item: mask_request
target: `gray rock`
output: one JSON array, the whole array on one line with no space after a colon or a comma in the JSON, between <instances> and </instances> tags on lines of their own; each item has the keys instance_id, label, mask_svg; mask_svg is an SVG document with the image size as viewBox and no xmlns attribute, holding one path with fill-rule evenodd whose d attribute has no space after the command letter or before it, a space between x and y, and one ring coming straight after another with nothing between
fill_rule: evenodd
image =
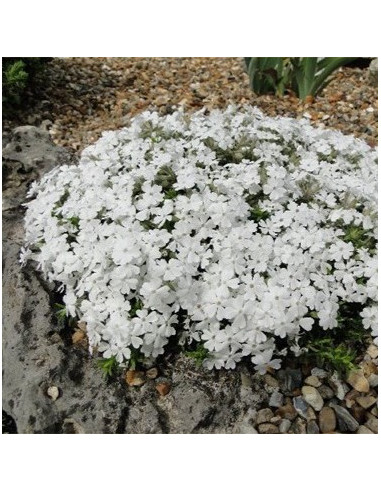
<instances>
[{"instance_id":1,"label":"gray rock","mask_svg":"<svg viewBox=\"0 0 381 492\"><path fill-rule=\"evenodd\" d=\"M378 58L374 58L371 62L368 71L368 79L371 86L377 87L378 85Z\"/></svg>"},{"instance_id":2,"label":"gray rock","mask_svg":"<svg viewBox=\"0 0 381 492\"><path fill-rule=\"evenodd\" d=\"M283 405L284 398L282 394L277 390L271 394L269 401L269 406L278 408Z\"/></svg>"},{"instance_id":3,"label":"gray rock","mask_svg":"<svg viewBox=\"0 0 381 492\"><path fill-rule=\"evenodd\" d=\"M329 405L333 408L336 414L339 427L340 431L345 432L355 432L359 428L359 424L352 416L348 411L348 410L340 406L335 404Z\"/></svg>"},{"instance_id":4,"label":"gray rock","mask_svg":"<svg viewBox=\"0 0 381 492\"><path fill-rule=\"evenodd\" d=\"M337 372L335 372L330 376L328 381L330 386L333 390L335 394L336 397L340 400L344 400L346 394L349 390L349 388L346 384L342 382Z\"/></svg>"},{"instance_id":5,"label":"gray rock","mask_svg":"<svg viewBox=\"0 0 381 492\"><path fill-rule=\"evenodd\" d=\"M282 420L279 425L279 432L284 434L288 432L291 426L291 421L287 419L282 419Z\"/></svg>"},{"instance_id":6,"label":"gray rock","mask_svg":"<svg viewBox=\"0 0 381 492\"><path fill-rule=\"evenodd\" d=\"M323 385L318 388L319 393L322 397L323 399L328 400L332 399L334 396L334 392L330 387L326 385Z\"/></svg>"},{"instance_id":7,"label":"gray rock","mask_svg":"<svg viewBox=\"0 0 381 492\"><path fill-rule=\"evenodd\" d=\"M308 412L309 406L305 400L302 396L298 396L293 398L293 405L298 414L305 419L309 418L308 417Z\"/></svg>"},{"instance_id":8,"label":"gray rock","mask_svg":"<svg viewBox=\"0 0 381 492\"><path fill-rule=\"evenodd\" d=\"M316 376L318 378L322 380L323 379L327 377L328 375L327 371L324 370L320 368L316 367L314 367L313 369L312 367L311 374L312 376Z\"/></svg>"},{"instance_id":9,"label":"gray rock","mask_svg":"<svg viewBox=\"0 0 381 492\"><path fill-rule=\"evenodd\" d=\"M292 392L295 389L301 387L303 380L302 373L300 369L295 369L287 368L278 371L277 373L278 379L280 383L281 390L288 392Z\"/></svg>"},{"instance_id":10,"label":"gray rock","mask_svg":"<svg viewBox=\"0 0 381 492\"><path fill-rule=\"evenodd\" d=\"M311 421L307 422L307 434L319 434L320 432L319 427L317 424L315 420L309 420Z\"/></svg>"}]
</instances>

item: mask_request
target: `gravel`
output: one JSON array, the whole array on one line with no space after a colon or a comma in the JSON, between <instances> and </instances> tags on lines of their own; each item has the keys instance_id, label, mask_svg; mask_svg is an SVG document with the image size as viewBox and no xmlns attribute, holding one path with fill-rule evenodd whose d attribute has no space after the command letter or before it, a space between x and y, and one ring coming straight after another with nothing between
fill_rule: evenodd
<instances>
[{"instance_id":1,"label":"gravel","mask_svg":"<svg viewBox=\"0 0 381 492\"><path fill-rule=\"evenodd\" d=\"M49 63L27 99L23 109L12 113L3 123L3 133L21 124L26 124L51 126L50 131L55 143L79 151L99 138L103 131L116 129L125 126L131 117L147 109L157 109L162 115L182 106L185 111L195 111L204 107L208 109L222 108L231 103L256 105L266 114L310 119L312 124L333 128L366 140L372 146L376 145L378 133L377 126L378 108L377 87L370 86L367 69L343 67L336 72L333 80L315 101L307 104L290 94L280 98L270 95L257 96L250 89L242 58L125 58L111 57L112 58L55 58Z\"/></svg>"}]
</instances>

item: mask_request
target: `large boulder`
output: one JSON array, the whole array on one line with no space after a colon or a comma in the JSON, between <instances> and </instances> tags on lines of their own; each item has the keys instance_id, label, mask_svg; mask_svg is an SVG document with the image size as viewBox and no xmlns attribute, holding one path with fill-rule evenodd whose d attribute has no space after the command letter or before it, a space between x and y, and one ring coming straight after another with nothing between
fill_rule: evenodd
<instances>
[{"instance_id":1,"label":"large boulder","mask_svg":"<svg viewBox=\"0 0 381 492\"><path fill-rule=\"evenodd\" d=\"M55 301L54 286L44 281L33 266L20 267L19 254L23 241L23 206L28 186L56 165L75 163L75 157L52 143L47 132L35 127L26 126L16 129L3 152L4 187L3 198L3 408L15 421L18 433L256 433L253 422L257 407L261 406L267 397L261 378L243 367L233 371L207 371L199 367L188 357L181 355L166 363L162 373L170 383L170 392L162 396L157 390L157 380L148 380L142 387L129 387L121 374L110 381L105 379L95 360L83 346L73 344L71 334L58 322L52 307Z\"/></svg>"}]
</instances>

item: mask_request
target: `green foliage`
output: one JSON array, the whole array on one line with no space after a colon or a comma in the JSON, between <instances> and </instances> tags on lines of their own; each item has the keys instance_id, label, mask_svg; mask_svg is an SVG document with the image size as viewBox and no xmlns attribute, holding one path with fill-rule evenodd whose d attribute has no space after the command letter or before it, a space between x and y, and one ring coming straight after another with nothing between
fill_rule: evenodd
<instances>
[{"instance_id":1,"label":"green foliage","mask_svg":"<svg viewBox=\"0 0 381 492\"><path fill-rule=\"evenodd\" d=\"M299 342L300 346L308 350L303 356L309 360L344 374L352 369L356 368L356 360L364 352L371 335L364 330L360 313L363 306L355 303L351 303L341 302L339 311L337 317L338 325L335 329L324 331L317 323L318 315L315 310L308 314L316 320L315 325L311 331L305 333Z\"/></svg>"},{"instance_id":2,"label":"green foliage","mask_svg":"<svg viewBox=\"0 0 381 492\"><path fill-rule=\"evenodd\" d=\"M356 367L355 363L356 353L347 347L342 343L336 346L332 345L332 337L328 337L315 340L309 343L307 347L311 355L315 356L320 366L321 365L327 365L341 373L345 374Z\"/></svg>"},{"instance_id":3,"label":"green foliage","mask_svg":"<svg viewBox=\"0 0 381 492\"><path fill-rule=\"evenodd\" d=\"M203 362L207 357L209 353L202 343L198 343L193 350L185 351L185 355L195 360L195 361L198 366L201 366Z\"/></svg>"},{"instance_id":4,"label":"green foliage","mask_svg":"<svg viewBox=\"0 0 381 492\"><path fill-rule=\"evenodd\" d=\"M258 94L274 93L279 96L283 95L286 90L292 90L300 99L304 100L309 97L314 97L319 94L322 90L332 79L332 73L340 67L349 63L357 59L346 57L327 57L323 58L311 57L300 57L282 58L276 57L268 58L246 57L245 61L249 77L251 88Z\"/></svg>"},{"instance_id":5,"label":"green foliage","mask_svg":"<svg viewBox=\"0 0 381 492\"><path fill-rule=\"evenodd\" d=\"M3 95L3 102L9 101L13 101L18 104L20 103L20 96L26 87L28 78L28 74L25 70L25 64L22 60L18 60L12 64L7 67L3 71L3 79L2 83Z\"/></svg>"},{"instance_id":6,"label":"green foliage","mask_svg":"<svg viewBox=\"0 0 381 492\"><path fill-rule=\"evenodd\" d=\"M97 364L99 368L103 371L105 377L110 377L114 375L118 367L118 364L116 360L115 356L113 356L107 359L103 358L102 358L97 361Z\"/></svg>"},{"instance_id":7,"label":"green foliage","mask_svg":"<svg viewBox=\"0 0 381 492\"><path fill-rule=\"evenodd\" d=\"M36 74L42 70L47 62L53 58L40 58L36 57L16 58L8 57L6 58L2 58L2 100L5 106L17 106L21 104L24 93L27 87L30 86L34 79Z\"/></svg>"},{"instance_id":8,"label":"green foliage","mask_svg":"<svg viewBox=\"0 0 381 492\"><path fill-rule=\"evenodd\" d=\"M56 303L55 302L54 307L56 311L55 313L57 318L60 320L64 320L66 318L67 314L66 306L63 304Z\"/></svg>"}]
</instances>

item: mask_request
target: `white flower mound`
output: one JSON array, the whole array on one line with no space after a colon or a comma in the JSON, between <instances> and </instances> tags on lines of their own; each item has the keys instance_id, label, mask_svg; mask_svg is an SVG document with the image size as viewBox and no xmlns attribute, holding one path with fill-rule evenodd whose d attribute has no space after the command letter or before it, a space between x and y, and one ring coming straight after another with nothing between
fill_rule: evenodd
<instances>
[{"instance_id":1,"label":"white flower mound","mask_svg":"<svg viewBox=\"0 0 381 492\"><path fill-rule=\"evenodd\" d=\"M201 111L190 116L179 112L165 117L146 112L135 118L127 129L105 133L100 140L83 152L79 165L56 168L31 188L26 216L26 247L20 260L34 259L48 280L62 284L67 312L86 322L90 349L96 348L107 358L114 356L121 363L129 360L132 348L153 359L163 352L170 336L178 333L181 343L197 339L210 352L205 366L233 368L246 355L263 374L267 367L279 368L276 339L287 337L289 347L297 352L300 336L318 324L325 329L336 328L339 308L342 303L359 303L364 327L376 335L377 266L376 249L377 152L365 143L337 132L314 129L305 121L264 117L257 109L249 108L241 112L230 106L226 111L214 111L208 116Z\"/></svg>"}]
</instances>

